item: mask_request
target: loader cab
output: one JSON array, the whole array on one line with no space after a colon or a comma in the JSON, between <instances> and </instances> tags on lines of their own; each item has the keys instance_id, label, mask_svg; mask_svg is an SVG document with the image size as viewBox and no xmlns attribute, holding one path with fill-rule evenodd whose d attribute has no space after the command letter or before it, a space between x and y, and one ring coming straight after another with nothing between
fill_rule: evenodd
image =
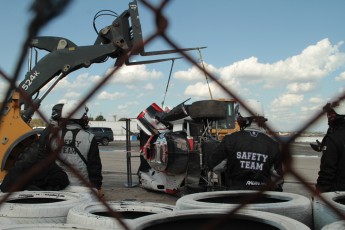
<instances>
[{"instance_id":1,"label":"loader cab","mask_svg":"<svg viewBox=\"0 0 345 230\"><path fill-rule=\"evenodd\" d=\"M225 135L241 130L237 122L237 117L239 106L239 104L233 99L216 99L214 100L219 101L225 103L227 108L226 111L226 115L224 119L218 119L212 122L211 125L211 132L214 137L219 140L222 140Z\"/></svg>"}]
</instances>

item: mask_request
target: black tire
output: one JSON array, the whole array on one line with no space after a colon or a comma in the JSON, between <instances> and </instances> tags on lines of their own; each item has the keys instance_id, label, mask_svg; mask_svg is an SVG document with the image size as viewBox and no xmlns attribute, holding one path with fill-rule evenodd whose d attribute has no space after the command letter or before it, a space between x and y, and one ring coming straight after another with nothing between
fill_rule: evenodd
<instances>
[{"instance_id":1,"label":"black tire","mask_svg":"<svg viewBox=\"0 0 345 230\"><path fill-rule=\"evenodd\" d=\"M103 203L99 202L93 202L89 203L86 203L76 206L69 211L66 222L70 224L85 224L88 226L94 226L96 230L96 228L101 228L122 229L123 227L120 222L111 216L108 210ZM145 216L165 212L170 212L174 210L175 206L170 205L166 204L149 202L129 201L108 201L107 203L114 212L119 212L126 225L131 225L133 220L139 219Z\"/></svg>"},{"instance_id":2,"label":"black tire","mask_svg":"<svg viewBox=\"0 0 345 230\"><path fill-rule=\"evenodd\" d=\"M109 140L106 138L102 138L102 145L106 146L109 145Z\"/></svg>"},{"instance_id":3,"label":"black tire","mask_svg":"<svg viewBox=\"0 0 345 230\"><path fill-rule=\"evenodd\" d=\"M310 227L313 225L312 216L312 208L311 201L309 198L296 194L281 192L265 191L262 196L258 198L250 204L246 205L244 209L263 211L283 215L301 222ZM235 190L231 191L219 191L209 192L190 194L178 199L176 203L176 210L210 209L213 208L217 209L230 210L237 208L241 201L245 200L249 195L253 195L258 191L240 190Z\"/></svg>"},{"instance_id":4,"label":"black tire","mask_svg":"<svg viewBox=\"0 0 345 230\"><path fill-rule=\"evenodd\" d=\"M171 212L166 212L152 215L141 218L134 221L134 230L155 229L162 229L166 230L179 229L191 229L195 230L204 229L215 229L219 230L232 229L236 230L251 229L270 229L299 230L306 230L310 228L300 222L290 218L277 214L253 210L241 210L237 212L229 218L224 218L225 210L207 209L199 210L183 210ZM219 224L215 226L210 226L210 224Z\"/></svg>"},{"instance_id":5,"label":"black tire","mask_svg":"<svg viewBox=\"0 0 345 230\"><path fill-rule=\"evenodd\" d=\"M191 104L188 108L188 112L191 118L194 119L201 119L205 118L212 119L222 119L226 118L227 112L227 103L223 101L209 100L206 100L202 101L197 101Z\"/></svg>"},{"instance_id":6,"label":"black tire","mask_svg":"<svg viewBox=\"0 0 345 230\"><path fill-rule=\"evenodd\" d=\"M81 203L91 201L91 197L85 194L81 194L59 191L23 191L21 192L13 192L0 207L0 215L1 219L7 219L18 224L41 223L65 223L68 212L71 208ZM0 196L0 200L7 194L3 193Z\"/></svg>"},{"instance_id":7,"label":"black tire","mask_svg":"<svg viewBox=\"0 0 345 230\"><path fill-rule=\"evenodd\" d=\"M324 202L319 198L318 197L314 197L312 204L313 208L314 226L316 230L322 229L325 226L332 223L343 219L336 213ZM339 211L344 215L345 215L345 192L328 192L326 193L322 193L321 196L327 201L335 208Z\"/></svg>"}]
</instances>

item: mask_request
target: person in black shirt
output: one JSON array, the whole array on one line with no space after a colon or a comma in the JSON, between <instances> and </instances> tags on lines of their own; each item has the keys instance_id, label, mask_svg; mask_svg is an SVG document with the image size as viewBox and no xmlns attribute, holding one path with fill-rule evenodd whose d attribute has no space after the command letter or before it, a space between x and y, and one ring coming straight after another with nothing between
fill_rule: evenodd
<instances>
[{"instance_id":1,"label":"person in black shirt","mask_svg":"<svg viewBox=\"0 0 345 230\"><path fill-rule=\"evenodd\" d=\"M322 192L341 191L345 191L345 124L345 102L341 101L339 102L337 101L333 103L327 103L323 108L327 115L329 128L320 145L320 149L322 153L319 172L316 185L316 189Z\"/></svg>"},{"instance_id":2,"label":"person in black shirt","mask_svg":"<svg viewBox=\"0 0 345 230\"><path fill-rule=\"evenodd\" d=\"M255 114L251 114L241 106L238 113L237 123L239 123L241 130L237 132L226 135L212 154L210 154L208 161L208 167L213 168L226 159L225 174L226 186L228 190L258 190L262 188L274 179L281 178L269 189L275 191L283 191L282 164L282 158L278 142L267 135L263 125L267 120L264 116L262 105L259 101L249 99L246 103L247 107Z\"/></svg>"}]
</instances>

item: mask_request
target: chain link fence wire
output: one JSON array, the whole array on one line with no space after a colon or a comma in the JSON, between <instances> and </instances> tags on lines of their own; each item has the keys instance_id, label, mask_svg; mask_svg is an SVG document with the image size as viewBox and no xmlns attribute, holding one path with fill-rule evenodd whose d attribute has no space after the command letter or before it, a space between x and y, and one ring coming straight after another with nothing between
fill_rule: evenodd
<instances>
[{"instance_id":1,"label":"chain link fence wire","mask_svg":"<svg viewBox=\"0 0 345 230\"><path fill-rule=\"evenodd\" d=\"M168 36L166 32L168 21L163 12L165 8L171 1L163 0L156 6L152 5L149 1L143 0L141 2L143 6L148 8L155 17L156 26L154 32L150 35L141 43L136 45L130 50L117 58L115 68L104 76L101 81L90 90L81 100L81 105L86 103L96 91L102 88L119 69L134 54L140 53L146 46L158 39L163 39L170 48L176 51L190 63L195 66L210 79L217 84L220 89L226 92L229 97L234 99L252 114L252 112L246 105L244 100L234 91L224 86L217 78L195 59L180 47ZM29 25L26 38L21 49L21 54L19 58L13 75L7 75L0 67L0 75L2 79L9 84L7 91L3 92L4 97L1 108L1 119L3 119L7 109L8 98L14 98L13 94L14 90L18 91L21 99L27 104L47 123L49 123L49 117L47 117L41 112L39 107L31 97L17 87L16 82L21 79L20 72L27 54L30 41L38 34L39 30L64 11L69 6L70 0L51 1L41 0L36 0L31 9L35 14L35 16ZM282 141L272 129L269 124L265 124L267 130L279 141L282 148L284 175L290 174L296 178L312 195L318 197L325 203L330 206L332 210L345 219L345 217L339 210L334 207L317 192L314 187L307 182L304 177L293 169L294 160L291 154L291 144L305 131L323 116L325 115L325 111L321 111L310 117L309 121L304 124L287 141ZM21 178L16 183L15 189L26 183L35 175L39 174L47 164L56 160L60 161L64 164L84 182L85 186L91 187L90 183L84 179L82 175L73 166L59 158L59 153L61 149L61 144L49 157L31 169ZM121 214L111 209L104 199L98 196L97 192L91 189L94 194L104 205L108 210L111 216L117 219L122 224L125 229L129 229L121 218ZM254 202L266 190L263 190L253 195L249 195L246 201L228 214L227 218L231 218L234 213L241 209L247 204ZM9 193L0 200L0 206L9 197L11 193ZM345 94L338 95L338 101L345 100ZM55 136L59 130L57 128L54 133ZM0 130L5 127L1 123ZM277 182L281 178L277 178L273 183ZM212 225L204 227L211 229ZM18 157L19 153L12 157ZM22 148L19 152L25 151ZM15 104L17 107L19 102ZM76 107L74 112L78 110ZM267 189L271 185L267 185Z\"/></svg>"}]
</instances>

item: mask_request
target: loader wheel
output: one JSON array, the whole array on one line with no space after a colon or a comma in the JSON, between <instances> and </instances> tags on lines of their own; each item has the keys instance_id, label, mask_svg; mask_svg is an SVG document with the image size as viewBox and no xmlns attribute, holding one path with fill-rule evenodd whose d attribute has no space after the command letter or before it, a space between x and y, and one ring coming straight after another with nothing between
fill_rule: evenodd
<instances>
[{"instance_id":1,"label":"loader wheel","mask_svg":"<svg viewBox=\"0 0 345 230\"><path fill-rule=\"evenodd\" d=\"M39 142L37 141L34 142L29 145L29 146L24 148L23 152L21 152L18 156L17 160L16 160L15 164L22 162L28 162L32 163L36 162L38 155Z\"/></svg>"},{"instance_id":2,"label":"loader wheel","mask_svg":"<svg viewBox=\"0 0 345 230\"><path fill-rule=\"evenodd\" d=\"M226 118L227 112L227 103L222 101L209 100L206 100L202 101L197 101L191 104L188 108L190 117L193 119L200 119L207 118L222 119Z\"/></svg>"}]
</instances>

